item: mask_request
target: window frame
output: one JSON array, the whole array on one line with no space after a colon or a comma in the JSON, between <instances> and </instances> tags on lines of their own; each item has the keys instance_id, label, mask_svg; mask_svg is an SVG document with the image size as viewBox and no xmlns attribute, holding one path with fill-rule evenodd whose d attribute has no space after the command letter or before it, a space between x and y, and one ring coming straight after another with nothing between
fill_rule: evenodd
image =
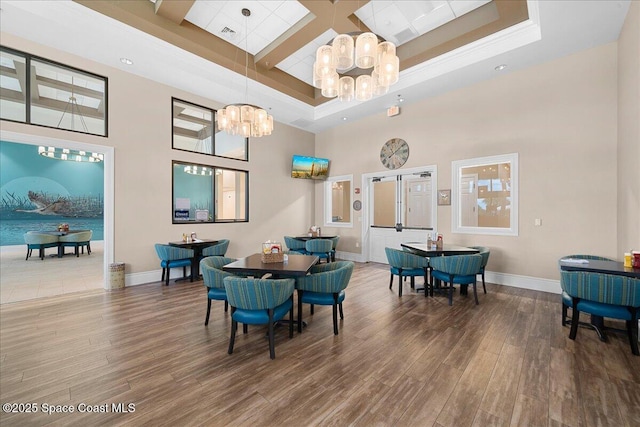
<instances>
[{"instance_id":1,"label":"window frame","mask_svg":"<svg viewBox=\"0 0 640 427\"><path fill-rule=\"evenodd\" d=\"M109 126L108 115L109 117L108 86L109 81L107 77L45 58L25 52L0 45L0 50L11 54L12 55L24 57L26 66L26 82L24 90L25 96L25 100L26 116L24 121L2 118L0 120L11 122L27 124L28 125L61 130L83 134L103 137L107 138L109 135ZM104 133L85 132L85 131L60 127L56 127L38 123L33 123L32 119L31 86L32 75L31 70L31 63L32 59L50 66L68 70L74 73L84 74L90 77L104 82Z\"/></svg>"},{"instance_id":2,"label":"window frame","mask_svg":"<svg viewBox=\"0 0 640 427\"><path fill-rule=\"evenodd\" d=\"M330 227L353 228L353 219L354 215L353 204L353 195L354 191L353 184L353 174L345 175L330 177L327 178L324 183L324 204L325 208L324 215L324 227ZM349 216L350 220L349 222L333 222L332 207L333 207L332 186L334 182L343 182L347 180L350 184L349 199L348 207L350 214Z\"/></svg>"},{"instance_id":3,"label":"window frame","mask_svg":"<svg viewBox=\"0 0 640 427\"><path fill-rule=\"evenodd\" d=\"M236 223L242 223L249 222L249 171L245 170L226 167L222 167L198 163L179 160L172 160L171 165L172 182L171 195L171 216L172 224L213 224ZM176 165L181 167L190 166L204 167L213 170L210 176L211 184L211 195L210 193L211 209L210 214L211 220L198 220L194 219L182 220L176 220L176 197L175 193L176 181L175 170ZM246 173L245 184L245 196L244 200L245 208L245 219L220 220L216 220L216 214L217 210L216 199L217 195L215 182L216 170ZM201 179L201 176L194 175L194 177ZM196 209L190 207L190 211ZM190 213L189 218L192 218Z\"/></svg>"},{"instance_id":4,"label":"window frame","mask_svg":"<svg viewBox=\"0 0 640 427\"><path fill-rule=\"evenodd\" d=\"M519 201L518 162L519 158L518 153L506 154L452 161L451 216L451 233L466 234L497 235L502 236L519 236L518 214L519 210L518 199ZM460 185L462 174L464 168L493 165L510 163L510 180L511 184L510 197L510 228L495 227L461 226L461 202Z\"/></svg>"},{"instance_id":5,"label":"window frame","mask_svg":"<svg viewBox=\"0 0 640 427\"><path fill-rule=\"evenodd\" d=\"M239 161L248 162L249 160L249 138L244 138L244 146L245 158L232 157L216 154L216 142L217 110L191 102L175 97L171 97L171 147L175 150L222 158ZM175 145L174 118L174 106L176 102L186 104L199 109L205 110L211 113L212 120L211 123L212 132L211 141L211 153L200 151L191 150L184 148L177 148Z\"/></svg>"}]
</instances>

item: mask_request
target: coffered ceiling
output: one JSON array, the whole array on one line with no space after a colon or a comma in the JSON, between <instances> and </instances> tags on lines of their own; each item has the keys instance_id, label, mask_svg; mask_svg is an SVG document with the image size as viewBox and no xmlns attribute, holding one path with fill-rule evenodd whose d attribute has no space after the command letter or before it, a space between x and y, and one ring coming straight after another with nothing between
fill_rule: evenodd
<instances>
[{"instance_id":1,"label":"coffered ceiling","mask_svg":"<svg viewBox=\"0 0 640 427\"><path fill-rule=\"evenodd\" d=\"M379 113L403 99L410 102L497 76L496 66L504 63L508 67L498 73L509 72L617 39L630 1L442 0L423 1L339 0L216 1L206 0L92 0L24 1L2 0L2 31L60 49L212 99L221 104L248 101L268 109L277 121L316 132L371 114ZM324 98L312 84L312 67L317 47L330 42L337 33L371 31L398 45L397 54L400 59L400 80L387 94L365 102L346 102ZM246 19L240 11L245 7L252 11ZM121 58L130 59L134 64L123 65Z\"/></svg>"}]
</instances>

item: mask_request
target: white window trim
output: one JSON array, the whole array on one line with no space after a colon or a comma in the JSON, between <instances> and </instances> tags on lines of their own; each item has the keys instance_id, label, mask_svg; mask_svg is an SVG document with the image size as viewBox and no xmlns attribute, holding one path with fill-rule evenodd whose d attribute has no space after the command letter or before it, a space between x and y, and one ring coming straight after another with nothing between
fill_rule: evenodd
<instances>
[{"instance_id":1,"label":"white window trim","mask_svg":"<svg viewBox=\"0 0 640 427\"><path fill-rule=\"evenodd\" d=\"M327 178L324 184L324 204L325 208L324 217L324 226L330 227L353 228L353 218L354 214L353 207L353 195L354 191L353 184L353 174L349 175L345 175L332 177ZM350 183L349 205L350 215L350 222L332 222L332 183L341 181L349 181Z\"/></svg>"},{"instance_id":2,"label":"white window trim","mask_svg":"<svg viewBox=\"0 0 640 427\"><path fill-rule=\"evenodd\" d=\"M454 161L452 163L452 191L451 229L452 233L492 235L517 236L519 232L518 221L518 153L500 155ZM460 225L460 186L461 168L497 164L501 163L510 163L511 175L511 199L510 228L486 227L469 227Z\"/></svg>"}]
</instances>

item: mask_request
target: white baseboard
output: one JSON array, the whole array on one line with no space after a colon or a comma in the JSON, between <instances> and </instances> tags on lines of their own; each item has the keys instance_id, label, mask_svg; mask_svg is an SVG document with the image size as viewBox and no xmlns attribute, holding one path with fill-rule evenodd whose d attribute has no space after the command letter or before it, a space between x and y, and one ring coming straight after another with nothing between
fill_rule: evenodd
<instances>
[{"instance_id":1,"label":"white baseboard","mask_svg":"<svg viewBox=\"0 0 640 427\"><path fill-rule=\"evenodd\" d=\"M560 282L556 280L504 273L485 271L485 278L486 282L495 284L540 291L557 294L561 294ZM357 262L364 262L364 258L362 254L336 251L336 258Z\"/></svg>"},{"instance_id":2,"label":"white baseboard","mask_svg":"<svg viewBox=\"0 0 640 427\"><path fill-rule=\"evenodd\" d=\"M560 282L556 280L540 278L529 276L516 275L512 274L487 271L485 273L485 281L490 283L527 289L559 294L561 294L561 289Z\"/></svg>"},{"instance_id":3,"label":"white baseboard","mask_svg":"<svg viewBox=\"0 0 640 427\"><path fill-rule=\"evenodd\" d=\"M160 282L162 275L162 269L144 272L125 274L125 287L140 285L156 282ZM182 271L174 270L172 275L170 276L170 280L182 277ZM187 269L187 275L190 275L189 269Z\"/></svg>"},{"instance_id":4,"label":"white baseboard","mask_svg":"<svg viewBox=\"0 0 640 427\"><path fill-rule=\"evenodd\" d=\"M336 251L336 259L351 261L356 262L364 262L364 258L362 254L347 252Z\"/></svg>"}]
</instances>

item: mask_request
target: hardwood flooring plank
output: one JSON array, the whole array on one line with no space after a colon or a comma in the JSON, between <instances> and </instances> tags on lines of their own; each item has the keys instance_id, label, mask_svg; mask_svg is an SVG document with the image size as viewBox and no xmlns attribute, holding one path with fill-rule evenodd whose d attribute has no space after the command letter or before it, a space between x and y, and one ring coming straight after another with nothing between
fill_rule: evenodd
<instances>
[{"instance_id":1,"label":"hardwood flooring plank","mask_svg":"<svg viewBox=\"0 0 640 427\"><path fill-rule=\"evenodd\" d=\"M518 382L516 379L520 377L525 352L525 348L505 344L496 362L495 368L490 379L479 407L481 411L489 415L492 415L506 422L511 419L512 414L518 387Z\"/></svg>"},{"instance_id":2,"label":"hardwood flooring plank","mask_svg":"<svg viewBox=\"0 0 640 427\"><path fill-rule=\"evenodd\" d=\"M517 427L523 426L532 427L546 427L548 424L548 407L547 402L524 394L518 394L516 400L512 417L510 422L510 426Z\"/></svg>"},{"instance_id":3,"label":"hardwood flooring plank","mask_svg":"<svg viewBox=\"0 0 640 427\"><path fill-rule=\"evenodd\" d=\"M578 402L580 401L580 393L578 380L576 376L577 370L576 366L575 355L564 350L552 348L550 356L549 380L549 417L554 420L562 424L575 427L583 425L580 415L580 410Z\"/></svg>"}]
</instances>

